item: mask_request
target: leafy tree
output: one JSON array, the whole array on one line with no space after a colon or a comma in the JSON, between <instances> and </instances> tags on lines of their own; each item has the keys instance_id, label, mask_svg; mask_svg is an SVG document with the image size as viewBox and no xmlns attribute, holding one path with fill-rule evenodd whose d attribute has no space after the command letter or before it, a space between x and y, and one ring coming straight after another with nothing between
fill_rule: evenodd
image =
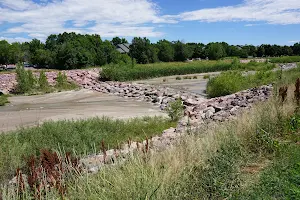
<instances>
[{"instance_id":1,"label":"leafy tree","mask_svg":"<svg viewBox=\"0 0 300 200\"><path fill-rule=\"evenodd\" d=\"M151 62L153 62L155 59L155 49L151 48L151 44L149 39L146 38L136 37L134 39L133 37L132 43L130 46L130 55L134 58L136 59L137 63L145 64Z\"/></svg>"},{"instance_id":2,"label":"leafy tree","mask_svg":"<svg viewBox=\"0 0 300 200\"><path fill-rule=\"evenodd\" d=\"M208 46L207 49L207 54L208 58L213 60L217 60L221 58L226 56L226 53L224 48L222 44L218 43L211 43L206 46Z\"/></svg>"},{"instance_id":3,"label":"leafy tree","mask_svg":"<svg viewBox=\"0 0 300 200\"><path fill-rule=\"evenodd\" d=\"M257 55L258 57L262 57L266 55L264 45L262 45L258 47L257 51Z\"/></svg>"},{"instance_id":4,"label":"leafy tree","mask_svg":"<svg viewBox=\"0 0 300 200\"><path fill-rule=\"evenodd\" d=\"M178 41L174 43L174 48L175 52L174 59L176 61L186 61L193 53L192 49L189 48L189 46L179 41Z\"/></svg>"},{"instance_id":5,"label":"leafy tree","mask_svg":"<svg viewBox=\"0 0 300 200\"><path fill-rule=\"evenodd\" d=\"M9 48L9 63L14 64L18 63L19 62L23 62L24 57L24 53L22 52L21 45L20 43L14 42L16 43L12 43Z\"/></svg>"},{"instance_id":6,"label":"leafy tree","mask_svg":"<svg viewBox=\"0 0 300 200\"><path fill-rule=\"evenodd\" d=\"M293 50L293 54L296 55L300 55L300 43L295 43L292 48Z\"/></svg>"},{"instance_id":7,"label":"leafy tree","mask_svg":"<svg viewBox=\"0 0 300 200\"><path fill-rule=\"evenodd\" d=\"M165 62L169 62L174 61L174 48L172 43L166 40L160 40L159 42L158 40L157 47L159 51L158 52L158 59L161 61Z\"/></svg>"},{"instance_id":8,"label":"leafy tree","mask_svg":"<svg viewBox=\"0 0 300 200\"><path fill-rule=\"evenodd\" d=\"M7 41L3 40L1 40L0 43L0 64L9 64L10 57L9 53L10 45Z\"/></svg>"},{"instance_id":9,"label":"leafy tree","mask_svg":"<svg viewBox=\"0 0 300 200\"><path fill-rule=\"evenodd\" d=\"M114 44L112 45L116 45L115 46L119 44L125 44L129 42L124 38L114 37L111 42Z\"/></svg>"}]
</instances>

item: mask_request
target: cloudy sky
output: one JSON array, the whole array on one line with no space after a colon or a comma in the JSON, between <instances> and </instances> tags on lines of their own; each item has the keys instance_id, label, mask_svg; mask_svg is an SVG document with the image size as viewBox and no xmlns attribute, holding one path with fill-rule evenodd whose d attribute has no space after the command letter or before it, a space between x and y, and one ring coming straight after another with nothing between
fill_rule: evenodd
<instances>
[{"instance_id":1,"label":"cloudy sky","mask_svg":"<svg viewBox=\"0 0 300 200\"><path fill-rule=\"evenodd\" d=\"M51 33L74 32L85 34L99 34L102 38L109 39L115 36L124 37L130 40L133 36L141 36L150 38L154 42L163 38L170 40L182 40L186 42L201 42L206 43L214 41L223 41L233 44L252 44L256 45L264 43L279 44L286 44L291 45L296 42L300 41L300 0L0 0L0 39L5 39L11 42L18 41L27 41L34 38L44 41Z\"/></svg>"}]
</instances>

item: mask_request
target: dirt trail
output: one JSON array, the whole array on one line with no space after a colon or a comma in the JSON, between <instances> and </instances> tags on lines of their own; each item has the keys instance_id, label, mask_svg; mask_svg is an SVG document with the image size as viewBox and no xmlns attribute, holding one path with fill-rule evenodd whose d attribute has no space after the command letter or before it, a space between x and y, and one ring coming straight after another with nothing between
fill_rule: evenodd
<instances>
[{"instance_id":1,"label":"dirt trail","mask_svg":"<svg viewBox=\"0 0 300 200\"><path fill-rule=\"evenodd\" d=\"M116 118L128 118L144 116L167 115L157 108L145 102L140 102L115 96L113 95L104 94L97 92L83 89L79 91L72 91L42 95L32 96L18 96L10 97L9 99L11 103L6 106L0 108L0 132L12 130L16 129L18 127L24 127L36 125L44 121L51 120L76 119L85 119L97 116L106 116Z\"/></svg>"}]
</instances>

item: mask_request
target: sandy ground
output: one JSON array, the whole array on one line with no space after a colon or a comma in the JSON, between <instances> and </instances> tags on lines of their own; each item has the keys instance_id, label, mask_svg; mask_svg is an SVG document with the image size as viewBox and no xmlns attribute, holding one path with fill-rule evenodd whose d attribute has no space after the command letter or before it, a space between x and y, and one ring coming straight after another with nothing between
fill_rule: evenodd
<instances>
[{"instance_id":1,"label":"sandy ground","mask_svg":"<svg viewBox=\"0 0 300 200\"><path fill-rule=\"evenodd\" d=\"M197 93L204 97L206 96L205 92L208 79L206 79L202 78L206 75L216 76L217 75L221 73L219 72L213 72L209 73L194 74L186 75L180 75L164 77L157 78L145 80L135 81L136 83L140 83L156 85L160 85L178 89L183 90L189 91L195 93ZM197 76L197 79L185 79L183 78L187 76L192 77ZM176 80L176 77L181 77L181 80Z\"/></svg>"},{"instance_id":2,"label":"sandy ground","mask_svg":"<svg viewBox=\"0 0 300 200\"><path fill-rule=\"evenodd\" d=\"M162 112L157 108L146 102L140 102L111 95L102 94L88 90L81 90L79 91L72 91L42 95L32 96L15 96L9 98L10 104L0 107L0 132L3 132L16 129L16 128L37 125L44 121L51 120L76 119L84 119L97 116L106 116L116 118L123 118L121 119L136 117L162 115L166 116L166 114Z\"/></svg>"}]
</instances>

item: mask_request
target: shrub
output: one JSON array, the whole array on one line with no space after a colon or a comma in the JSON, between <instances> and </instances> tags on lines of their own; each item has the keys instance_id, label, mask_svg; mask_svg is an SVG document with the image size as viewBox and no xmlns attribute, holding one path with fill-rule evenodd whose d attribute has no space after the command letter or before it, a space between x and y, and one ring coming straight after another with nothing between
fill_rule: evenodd
<instances>
[{"instance_id":1,"label":"shrub","mask_svg":"<svg viewBox=\"0 0 300 200\"><path fill-rule=\"evenodd\" d=\"M166 112L167 112L169 117L170 117L172 121L177 121L182 117L184 108L181 100L179 99L176 100L176 101L169 103L168 107L166 108Z\"/></svg>"},{"instance_id":2,"label":"shrub","mask_svg":"<svg viewBox=\"0 0 300 200\"><path fill-rule=\"evenodd\" d=\"M8 96L6 95L1 95L0 93L0 106L3 106L7 103L9 103L8 98Z\"/></svg>"},{"instance_id":3,"label":"shrub","mask_svg":"<svg viewBox=\"0 0 300 200\"><path fill-rule=\"evenodd\" d=\"M209 80L207 86L207 90L206 90L209 97L215 97L228 95L236 92L242 90L243 86L246 82L245 79L240 72L225 72L220 75Z\"/></svg>"},{"instance_id":4,"label":"shrub","mask_svg":"<svg viewBox=\"0 0 300 200\"><path fill-rule=\"evenodd\" d=\"M44 71L41 71L40 74L39 79L38 83L39 81L39 88L44 91L47 92L48 92L50 88L46 75Z\"/></svg>"},{"instance_id":5,"label":"shrub","mask_svg":"<svg viewBox=\"0 0 300 200\"><path fill-rule=\"evenodd\" d=\"M211 75L207 74L203 76L203 79L209 79L211 77L209 76Z\"/></svg>"},{"instance_id":6,"label":"shrub","mask_svg":"<svg viewBox=\"0 0 300 200\"><path fill-rule=\"evenodd\" d=\"M26 93L30 91L32 88L34 86L30 84L32 84L32 80L29 80L29 72L27 73L23 65L19 64L17 64L16 72L17 74L16 78L17 82L16 91L18 93Z\"/></svg>"},{"instance_id":7,"label":"shrub","mask_svg":"<svg viewBox=\"0 0 300 200\"><path fill-rule=\"evenodd\" d=\"M178 77L177 75L176 80L181 80L182 79L179 75Z\"/></svg>"},{"instance_id":8,"label":"shrub","mask_svg":"<svg viewBox=\"0 0 300 200\"><path fill-rule=\"evenodd\" d=\"M197 76L193 76L193 79L197 79L198 77Z\"/></svg>"},{"instance_id":9,"label":"shrub","mask_svg":"<svg viewBox=\"0 0 300 200\"><path fill-rule=\"evenodd\" d=\"M270 61L272 63L289 63L300 62L300 56L281 56L283 57L271 58Z\"/></svg>"},{"instance_id":10,"label":"shrub","mask_svg":"<svg viewBox=\"0 0 300 200\"><path fill-rule=\"evenodd\" d=\"M64 72L63 75L60 71L57 75L56 79L56 83L55 87L59 89L64 89L68 87L69 85L67 76Z\"/></svg>"}]
</instances>

